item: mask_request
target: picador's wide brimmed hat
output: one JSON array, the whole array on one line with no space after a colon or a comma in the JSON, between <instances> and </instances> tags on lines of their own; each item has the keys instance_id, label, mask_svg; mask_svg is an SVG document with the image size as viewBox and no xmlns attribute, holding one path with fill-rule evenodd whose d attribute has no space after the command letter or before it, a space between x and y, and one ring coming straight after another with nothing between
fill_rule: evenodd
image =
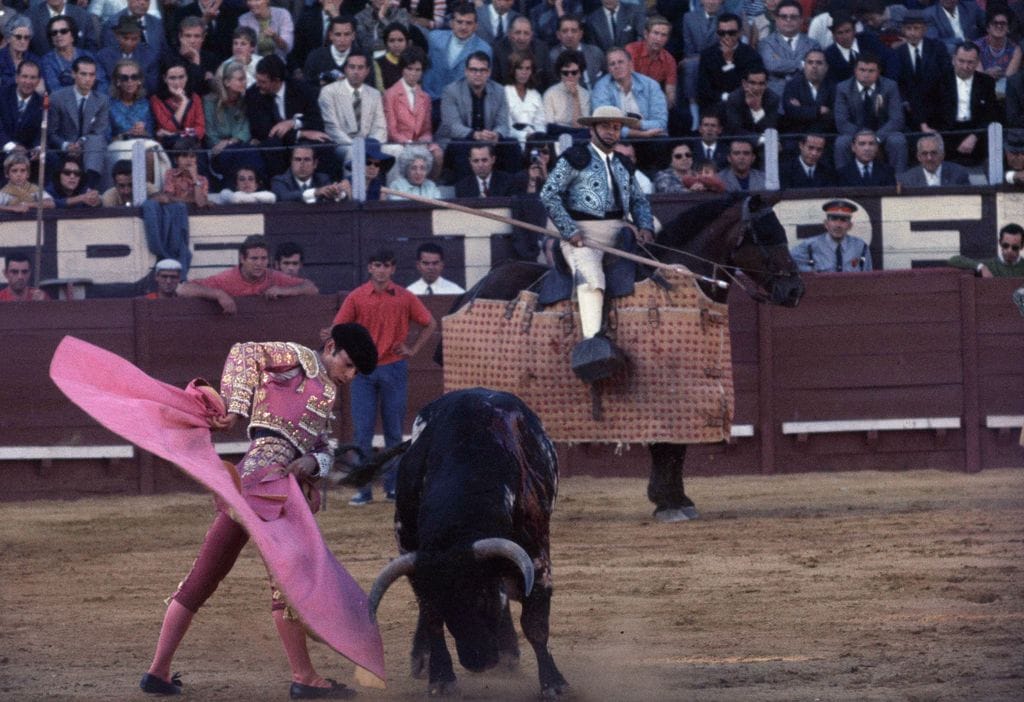
<instances>
[{"instance_id":1,"label":"picador's wide brimmed hat","mask_svg":"<svg viewBox=\"0 0 1024 702\"><path fill-rule=\"evenodd\" d=\"M619 108L614 106L605 105L597 108L590 117L582 117L578 118L578 123L584 126L592 126L600 123L617 122L628 128L637 128L640 124L640 120L634 117L628 116Z\"/></svg>"}]
</instances>

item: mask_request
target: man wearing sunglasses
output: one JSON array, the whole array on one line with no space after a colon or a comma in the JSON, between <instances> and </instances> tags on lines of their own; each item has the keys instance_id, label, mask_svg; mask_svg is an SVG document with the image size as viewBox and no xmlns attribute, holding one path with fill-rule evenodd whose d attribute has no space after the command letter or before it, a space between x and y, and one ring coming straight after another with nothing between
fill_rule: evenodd
<instances>
[{"instance_id":1,"label":"man wearing sunglasses","mask_svg":"<svg viewBox=\"0 0 1024 702\"><path fill-rule=\"evenodd\" d=\"M805 56L811 49L821 49L818 43L800 31L802 24L802 6L795 0L784 0L776 7L776 30L758 44L758 50L769 75L768 87L777 97L782 95L786 81L800 74Z\"/></svg>"},{"instance_id":2,"label":"man wearing sunglasses","mask_svg":"<svg viewBox=\"0 0 1024 702\"><path fill-rule=\"evenodd\" d=\"M741 20L736 14L724 13L718 16L716 31L719 43L701 52L698 67L697 99L701 111L720 104L728 98L728 94L740 87L742 76L748 74L751 69L762 66L762 61L756 50L740 42Z\"/></svg>"},{"instance_id":3,"label":"man wearing sunglasses","mask_svg":"<svg viewBox=\"0 0 1024 702\"><path fill-rule=\"evenodd\" d=\"M859 272L872 270L872 260L870 250L866 242L859 238L848 234L852 225L852 215L859 209L854 203L844 199L836 199L825 203L822 208L826 214L824 233L801 241L791 251L791 256L801 272Z\"/></svg>"},{"instance_id":4,"label":"man wearing sunglasses","mask_svg":"<svg viewBox=\"0 0 1024 702\"><path fill-rule=\"evenodd\" d=\"M1000 277L1024 277L1024 262L1021 258L1021 249L1024 244L1024 227L1015 223L1010 223L1000 229L999 236L999 248L997 254L994 258L979 261L965 256L959 255L952 257L948 263L952 267L975 271L975 275L985 278Z\"/></svg>"}]
</instances>

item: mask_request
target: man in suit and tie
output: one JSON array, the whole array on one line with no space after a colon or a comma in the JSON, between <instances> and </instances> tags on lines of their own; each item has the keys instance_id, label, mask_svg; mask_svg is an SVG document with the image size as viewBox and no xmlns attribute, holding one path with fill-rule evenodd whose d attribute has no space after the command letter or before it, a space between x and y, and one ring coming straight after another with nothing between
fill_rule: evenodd
<instances>
[{"instance_id":1,"label":"man in suit and tie","mask_svg":"<svg viewBox=\"0 0 1024 702\"><path fill-rule=\"evenodd\" d=\"M259 60L256 69L256 83L247 90L245 95L246 113L249 120L251 137L254 145L269 146L290 146L300 141L311 142L329 142L330 138L322 131L323 123L315 94L301 81L285 79L286 68L284 61L274 53ZM282 173L288 166L288 159L280 151L270 150L263 153L269 174Z\"/></svg>"},{"instance_id":2,"label":"man in suit and tie","mask_svg":"<svg viewBox=\"0 0 1024 702\"><path fill-rule=\"evenodd\" d=\"M955 163L944 163L944 147L942 138L936 134L930 134L920 138L917 143L916 150L917 159L920 164L897 176L898 183L904 187L914 188L952 186L965 186L970 184L968 170Z\"/></svg>"},{"instance_id":3,"label":"man in suit and tie","mask_svg":"<svg viewBox=\"0 0 1024 702\"><path fill-rule=\"evenodd\" d=\"M765 190L765 173L752 167L755 159L754 145L752 141L742 138L732 140L730 145L728 159L729 167L719 172L719 176L725 185L727 192L740 192Z\"/></svg>"},{"instance_id":4,"label":"man in suit and tie","mask_svg":"<svg viewBox=\"0 0 1024 702\"><path fill-rule=\"evenodd\" d=\"M685 57L697 59L702 51L715 45L719 42L716 32L717 20L722 10L722 0L700 0L701 10L692 10L685 13L682 17L683 52Z\"/></svg>"},{"instance_id":5,"label":"man in suit and tie","mask_svg":"<svg viewBox=\"0 0 1024 702\"><path fill-rule=\"evenodd\" d=\"M936 127L942 131L954 132L945 135L948 158L963 165L972 166L979 164L987 157L987 124L998 120L1000 116L995 91L995 81L990 75L977 70L979 65L979 48L970 42L956 46L952 57L953 73L947 77L945 88L942 93L941 124Z\"/></svg>"},{"instance_id":6,"label":"man in suit and tie","mask_svg":"<svg viewBox=\"0 0 1024 702\"><path fill-rule=\"evenodd\" d=\"M30 46L32 52L41 58L51 50L48 40L48 23L52 17L61 16L66 16L70 18L78 29L78 35L76 46L80 49L94 51L99 48L100 41L92 15L86 10L67 0L45 0L45 2L33 3L28 13L30 19L32 23L33 35Z\"/></svg>"},{"instance_id":7,"label":"man in suit and tie","mask_svg":"<svg viewBox=\"0 0 1024 702\"><path fill-rule=\"evenodd\" d=\"M810 133L802 135L799 141L799 154L784 159L780 165L780 181L782 189L801 188L816 188L829 187L835 185L835 175L828 167L827 161L821 158L825 154L826 140L824 135Z\"/></svg>"},{"instance_id":8,"label":"man in suit and tie","mask_svg":"<svg viewBox=\"0 0 1024 702\"><path fill-rule=\"evenodd\" d=\"M720 139L724 128L724 121L720 112L716 109L710 109L702 112L698 125L699 141L694 148L696 152L695 162L706 161L714 163L718 171L728 166L728 143Z\"/></svg>"},{"instance_id":9,"label":"man in suit and tie","mask_svg":"<svg viewBox=\"0 0 1024 702\"><path fill-rule=\"evenodd\" d=\"M853 77L839 84L836 89L835 117L838 134L835 145L835 159L837 170L842 171L851 161L851 145L855 135L863 130L869 130L884 146L890 166L896 171L901 172L906 169L907 155L907 143L903 133L904 123L903 103L895 82L880 75L879 59L869 55L862 55L857 58Z\"/></svg>"},{"instance_id":10,"label":"man in suit and tie","mask_svg":"<svg viewBox=\"0 0 1024 702\"><path fill-rule=\"evenodd\" d=\"M582 22L583 6L580 0L539 0L528 13L537 37L551 47L557 46L559 40L557 33L561 18L568 16L573 16L579 20L582 40ZM551 60L552 66L557 56L553 56Z\"/></svg>"},{"instance_id":11,"label":"man in suit and tie","mask_svg":"<svg viewBox=\"0 0 1024 702\"><path fill-rule=\"evenodd\" d=\"M42 113L42 98L36 91L40 78L40 67L36 62L26 59L19 64L14 83L0 91L0 147L7 154L16 146L20 146L30 151L40 146Z\"/></svg>"},{"instance_id":12,"label":"man in suit and tie","mask_svg":"<svg viewBox=\"0 0 1024 702\"><path fill-rule=\"evenodd\" d=\"M511 170L518 163L519 147L510 141L508 107L503 87L490 80L490 57L482 52L475 52L466 59L464 77L454 82L445 89L441 102L441 124L437 134L438 141L446 148L445 163L453 172L455 182L470 174L468 154L471 142L488 143L496 147L501 170ZM510 142L498 147L500 141Z\"/></svg>"},{"instance_id":13,"label":"man in suit and tie","mask_svg":"<svg viewBox=\"0 0 1024 702\"><path fill-rule=\"evenodd\" d=\"M788 80L800 74L805 56L809 50L821 48L816 42L800 31L802 24L802 6L795 0L784 0L775 8L776 30L758 44L758 51L769 76L768 88L778 97L782 95L785 84Z\"/></svg>"},{"instance_id":14,"label":"man in suit and tie","mask_svg":"<svg viewBox=\"0 0 1024 702\"><path fill-rule=\"evenodd\" d=\"M726 132L731 135L753 134L762 135L766 129L777 128L780 111L779 97L768 88L768 78L764 68L753 68L741 80L741 87L731 93L725 104Z\"/></svg>"},{"instance_id":15,"label":"man in suit and tie","mask_svg":"<svg viewBox=\"0 0 1024 702\"><path fill-rule=\"evenodd\" d=\"M855 134L849 147L853 155L853 159L837 170L837 186L872 187L891 186L896 184L894 169L890 166L876 160L879 149L879 144L875 133L871 130L865 129Z\"/></svg>"},{"instance_id":16,"label":"man in suit and tie","mask_svg":"<svg viewBox=\"0 0 1024 702\"><path fill-rule=\"evenodd\" d=\"M82 160L86 173L85 182L89 188L97 188L100 184L104 165L109 127L109 99L94 90L97 74L97 63L91 58L80 56L72 65L74 84L58 90L51 94L47 139L49 148L66 153Z\"/></svg>"},{"instance_id":17,"label":"man in suit and tie","mask_svg":"<svg viewBox=\"0 0 1024 702\"><path fill-rule=\"evenodd\" d=\"M513 194L513 178L509 174L494 170L496 160L494 146L490 143L477 146L471 146L469 153L469 161L473 174L464 178L456 183L455 188L456 197L463 198L468 198L498 196L507 196Z\"/></svg>"},{"instance_id":18,"label":"man in suit and tie","mask_svg":"<svg viewBox=\"0 0 1024 702\"><path fill-rule=\"evenodd\" d=\"M513 10L514 0L492 0L480 6L476 9L477 19L476 35L486 43L492 45L497 41L507 36L511 28L512 21L520 14Z\"/></svg>"},{"instance_id":19,"label":"man in suit and tie","mask_svg":"<svg viewBox=\"0 0 1024 702\"><path fill-rule=\"evenodd\" d=\"M586 68L581 78L581 85L588 90L592 90L593 86L605 71L605 56L603 51L592 44L583 43L584 32L582 20L578 16L566 14L558 19L558 28L556 34L558 43L550 49L549 55L550 65L554 66L558 57L563 51L570 50L578 51L583 54L586 64Z\"/></svg>"},{"instance_id":20,"label":"man in suit and tie","mask_svg":"<svg viewBox=\"0 0 1024 702\"><path fill-rule=\"evenodd\" d=\"M371 137L382 143L387 141L387 126L381 93L365 83L370 71L370 58L360 51L351 51L344 65L344 78L327 85L321 90L318 102L326 133L335 146L335 156L339 163L344 163L353 140L358 137Z\"/></svg>"},{"instance_id":21,"label":"man in suit and tie","mask_svg":"<svg viewBox=\"0 0 1024 702\"><path fill-rule=\"evenodd\" d=\"M905 14L901 29L904 42L896 50L897 73L895 77L905 106L907 127L913 131L930 132L941 123L940 111L942 103L942 93L948 81L947 77L951 70L950 57L943 44L938 40L925 36L927 23L925 13L919 10L908 10Z\"/></svg>"},{"instance_id":22,"label":"man in suit and tie","mask_svg":"<svg viewBox=\"0 0 1024 702\"><path fill-rule=\"evenodd\" d=\"M828 67L825 57L825 52L819 49L812 49L805 55L803 72L786 83L782 96L782 130L787 133L804 134L812 132L824 134L830 134L835 132L833 108L835 101L835 84L827 78Z\"/></svg>"},{"instance_id":23,"label":"man in suit and tie","mask_svg":"<svg viewBox=\"0 0 1024 702\"><path fill-rule=\"evenodd\" d=\"M589 42L606 52L613 47L621 47L640 38L644 28L645 18L644 8L638 5L624 5L618 0L601 0L601 7L595 10L585 18L585 31Z\"/></svg>"},{"instance_id":24,"label":"man in suit and tie","mask_svg":"<svg viewBox=\"0 0 1024 702\"><path fill-rule=\"evenodd\" d=\"M356 47L356 22L350 15L337 15L330 20L327 45L312 49L306 58L302 72L308 85L317 89L338 79L343 73L343 67L348 56Z\"/></svg>"},{"instance_id":25,"label":"man in suit and tie","mask_svg":"<svg viewBox=\"0 0 1024 702\"><path fill-rule=\"evenodd\" d=\"M140 43L146 46L158 57L162 56L167 49L166 35L163 22L160 18L149 13L152 0L127 0L127 7L113 16L105 23L103 33L103 43L105 47L116 45L116 29L123 18L129 18L135 20L140 30Z\"/></svg>"},{"instance_id":26,"label":"man in suit and tie","mask_svg":"<svg viewBox=\"0 0 1024 702\"><path fill-rule=\"evenodd\" d=\"M970 0L939 0L925 11L929 23L928 36L940 40L949 52L953 52L958 43L972 42L985 34L984 15L976 3Z\"/></svg>"},{"instance_id":27,"label":"man in suit and tie","mask_svg":"<svg viewBox=\"0 0 1024 702\"><path fill-rule=\"evenodd\" d=\"M340 182L332 182L327 174L317 171L318 161L314 150L309 146L297 146L292 150L289 170L285 173L272 177L271 189L279 202L311 203L343 200L347 195Z\"/></svg>"},{"instance_id":28,"label":"man in suit and tie","mask_svg":"<svg viewBox=\"0 0 1024 702\"><path fill-rule=\"evenodd\" d=\"M470 55L479 52L485 54L488 60L488 76L492 54L492 48L476 35L477 15L473 3L461 2L452 10L451 30L432 30L428 36L430 66L424 75L422 84L424 89L434 101L439 100L449 87L463 77L467 60Z\"/></svg>"},{"instance_id":29,"label":"man in suit and tie","mask_svg":"<svg viewBox=\"0 0 1024 702\"><path fill-rule=\"evenodd\" d=\"M890 78L890 60L894 60L891 53L874 32L866 30L857 34L855 17L843 12L836 12L830 30L834 42L824 50L829 68L828 75L832 82L837 84L852 77L856 58L861 55L871 55L880 59L880 67L883 74Z\"/></svg>"},{"instance_id":30,"label":"man in suit and tie","mask_svg":"<svg viewBox=\"0 0 1024 702\"><path fill-rule=\"evenodd\" d=\"M147 93L152 94L156 92L158 85L160 56L147 44L141 43L142 30L134 18L122 14L114 30L115 42L101 49L96 55L97 62L112 84L114 80L114 68L118 61L129 59L139 64L143 72L143 83Z\"/></svg>"}]
</instances>

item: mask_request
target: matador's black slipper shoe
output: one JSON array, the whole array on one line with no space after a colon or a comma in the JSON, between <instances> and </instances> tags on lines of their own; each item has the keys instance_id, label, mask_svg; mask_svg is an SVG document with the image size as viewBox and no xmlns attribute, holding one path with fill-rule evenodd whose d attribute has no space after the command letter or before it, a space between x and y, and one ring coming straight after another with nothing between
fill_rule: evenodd
<instances>
[{"instance_id":1,"label":"matador's black slipper shoe","mask_svg":"<svg viewBox=\"0 0 1024 702\"><path fill-rule=\"evenodd\" d=\"M289 691L289 695L291 699L348 699L356 696L356 691L343 684L328 678L326 682L331 686L327 687L319 687L303 684L296 682L291 683Z\"/></svg>"},{"instance_id":2,"label":"matador's black slipper shoe","mask_svg":"<svg viewBox=\"0 0 1024 702\"><path fill-rule=\"evenodd\" d=\"M167 696L174 695L180 695L182 686L179 673L175 673L172 677L170 682L164 680L152 674L145 673L140 682L140 688L145 692L150 694Z\"/></svg>"}]
</instances>

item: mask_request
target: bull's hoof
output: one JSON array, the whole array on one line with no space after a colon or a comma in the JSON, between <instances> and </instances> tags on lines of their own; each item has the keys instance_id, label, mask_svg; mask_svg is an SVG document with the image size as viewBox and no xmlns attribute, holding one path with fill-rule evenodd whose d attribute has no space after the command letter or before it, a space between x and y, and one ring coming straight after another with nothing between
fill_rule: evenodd
<instances>
[{"instance_id":1,"label":"bull's hoof","mask_svg":"<svg viewBox=\"0 0 1024 702\"><path fill-rule=\"evenodd\" d=\"M419 679L423 679L427 673L429 665L429 654L425 653L424 654L414 655L410 656L410 672L412 678Z\"/></svg>"},{"instance_id":2,"label":"bull's hoof","mask_svg":"<svg viewBox=\"0 0 1024 702\"><path fill-rule=\"evenodd\" d=\"M656 509L653 516L655 520L662 523L670 523L688 521L699 519L699 514L694 506L688 506L687 507Z\"/></svg>"},{"instance_id":3,"label":"bull's hoof","mask_svg":"<svg viewBox=\"0 0 1024 702\"><path fill-rule=\"evenodd\" d=\"M444 681L435 683L431 683L428 687L428 697L449 697L456 696L459 692L457 681L453 680L451 681Z\"/></svg>"}]
</instances>

